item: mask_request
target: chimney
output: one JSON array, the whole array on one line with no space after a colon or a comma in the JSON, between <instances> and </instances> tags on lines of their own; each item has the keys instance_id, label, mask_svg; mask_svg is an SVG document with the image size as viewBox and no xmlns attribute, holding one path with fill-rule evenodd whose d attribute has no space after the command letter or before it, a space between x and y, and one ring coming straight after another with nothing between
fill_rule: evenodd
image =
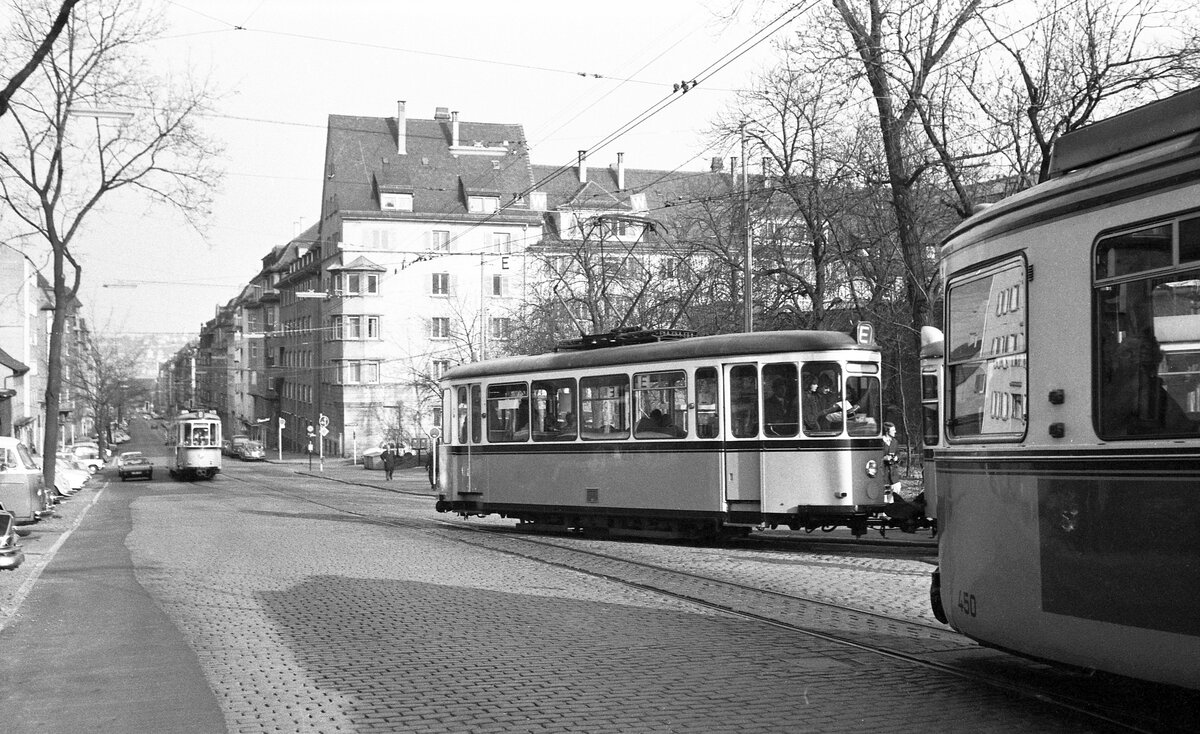
<instances>
[{"instance_id":1,"label":"chimney","mask_svg":"<svg viewBox=\"0 0 1200 734\"><path fill-rule=\"evenodd\" d=\"M459 145L459 134L460 130L459 126L458 111L453 111L451 114L452 138L451 146L456 147Z\"/></svg>"},{"instance_id":2,"label":"chimney","mask_svg":"<svg viewBox=\"0 0 1200 734\"><path fill-rule=\"evenodd\" d=\"M397 100L397 154L406 154L406 125L405 104L405 100Z\"/></svg>"},{"instance_id":3,"label":"chimney","mask_svg":"<svg viewBox=\"0 0 1200 734\"><path fill-rule=\"evenodd\" d=\"M624 152L617 152L617 190L625 190Z\"/></svg>"},{"instance_id":4,"label":"chimney","mask_svg":"<svg viewBox=\"0 0 1200 734\"><path fill-rule=\"evenodd\" d=\"M579 181L581 184L587 182L587 169L586 158L587 150L578 150L578 169Z\"/></svg>"},{"instance_id":5,"label":"chimney","mask_svg":"<svg viewBox=\"0 0 1200 734\"><path fill-rule=\"evenodd\" d=\"M723 157L712 157L710 164L710 171L714 173L722 172L724 168L724 161Z\"/></svg>"}]
</instances>

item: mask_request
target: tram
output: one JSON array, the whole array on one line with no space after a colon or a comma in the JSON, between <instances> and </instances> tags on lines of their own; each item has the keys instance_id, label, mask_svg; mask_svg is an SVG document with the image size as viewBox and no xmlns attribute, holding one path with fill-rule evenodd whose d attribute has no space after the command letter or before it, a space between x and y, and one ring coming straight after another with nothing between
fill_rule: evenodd
<instances>
[{"instance_id":1,"label":"tram","mask_svg":"<svg viewBox=\"0 0 1200 734\"><path fill-rule=\"evenodd\" d=\"M928 373L945 383L928 407L940 410L926 472L935 478L940 548L932 595L938 618L982 643L1046 661L1200 689L1200 452L1200 88L1069 133L1055 146L1051 180L985 209L960 225L941 246L946 298L941 373Z\"/></svg>"},{"instance_id":2,"label":"tram","mask_svg":"<svg viewBox=\"0 0 1200 734\"><path fill-rule=\"evenodd\" d=\"M183 411L173 421L170 435L175 448L169 473L171 477L177 479L187 479L191 478L212 479L221 469L222 463L221 450L222 442L220 418L214 411Z\"/></svg>"},{"instance_id":3,"label":"tram","mask_svg":"<svg viewBox=\"0 0 1200 734\"><path fill-rule=\"evenodd\" d=\"M649 537L708 537L744 534L759 526L812 530L845 526L862 535L883 507L883 482L876 472L882 456L880 354L869 323L850 334L826 331L788 331L697 337L678 331L631 331L580 338L550 354L492 360L456 367L445 374L439 510L465 516L495 514L520 520L527 529L581 530Z\"/></svg>"}]
</instances>

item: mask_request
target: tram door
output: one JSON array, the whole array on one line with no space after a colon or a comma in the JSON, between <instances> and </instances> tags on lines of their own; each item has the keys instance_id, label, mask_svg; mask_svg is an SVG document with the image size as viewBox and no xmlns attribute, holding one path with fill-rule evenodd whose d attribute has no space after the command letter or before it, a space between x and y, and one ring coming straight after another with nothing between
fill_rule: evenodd
<instances>
[{"instance_id":1,"label":"tram door","mask_svg":"<svg viewBox=\"0 0 1200 734\"><path fill-rule=\"evenodd\" d=\"M762 466L759 436L759 402L758 367L753 363L724 365L725 390L725 414L728 418L723 438L724 448L724 487L726 500L731 504L730 511L757 511L761 502L762 478Z\"/></svg>"},{"instance_id":2,"label":"tram door","mask_svg":"<svg viewBox=\"0 0 1200 734\"><path fill-rule=\"evenodd\" d=\"M460 386L456 388L454 412L454 443L463 448L452 468L456 475L450 477L451 485L459 492L475 492L473 472L474 447L481 442L482 430L482 402L481 387L478 383L467 386Z\"/></svg>"}]
</instances>

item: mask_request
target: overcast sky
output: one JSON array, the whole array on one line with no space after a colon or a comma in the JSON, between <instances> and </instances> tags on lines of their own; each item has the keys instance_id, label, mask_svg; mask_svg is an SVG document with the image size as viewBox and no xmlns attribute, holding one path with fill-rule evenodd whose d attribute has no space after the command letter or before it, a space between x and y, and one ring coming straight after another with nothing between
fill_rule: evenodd
<instances>
[{"instance_id":1,"label":"overcast sky","mask_svg":"<svg viewBox=\"0 0 1200 734\"><path fill-rule=\"evenodd\" d=\"M770 57L770 39L719 69L712 68L771 21L775 13L723 23L709 8L726 5L683 0L610 0L604 3L459 1L448 3L372 0L189 0L166 3L171 29L153 50L160 71L190 68L209 75L226 94L205 127L226 146L226 179L209 229L199 236L169 211L122 198L110 200L75 246L86 266L82 300L97 329L139 333L193 333L259 271L262 255L316 221L319 210L327 114L394 117L397 99L406 100L408 117L430 119L439 105L459 111L461 120L523 124L535 164L559 164L574 160L578 149L591 149L590 165L607 166L621 150L630 168L705 170L711 157L732 152L707 148L706 134L716 116L732 103L733 90L748 84ZM601 140L669 96L676 81L700 78L701 85L608 146L595 148Z\"/></svg>"}]
</instances>

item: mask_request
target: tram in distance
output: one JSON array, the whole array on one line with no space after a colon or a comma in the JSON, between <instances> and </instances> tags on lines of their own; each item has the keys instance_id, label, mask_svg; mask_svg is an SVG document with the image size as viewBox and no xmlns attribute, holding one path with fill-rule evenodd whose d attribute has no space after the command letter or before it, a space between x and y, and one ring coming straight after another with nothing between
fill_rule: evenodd
<instances>
[{"instance_id":1,"label":"tram in distance","mask_svg":"<svg viewBox=\"0 0 1200 734\"><path fill-rule=\"evenodd\" d=\"M500 359L458 366L443 376L444 399L438 511L517 518L526 529L573 530L656 537L712 537L744 534L759 526L812 530L847 526L860 536L871 525L886 525L882 478L876 475L882 455L880 357L870 324L862 323L854 335L827 331L784 331L698 337L679 331L631 331L584 337L550 354Z\"/></svg>"},{"instance_id":2,"label":"tram in distance","mask_svg":"<svg viewBox=\"0 0 1200 734\"><path fill-rule=\"evenodd\" d=\"M1200 409L1200 87L1064 135L1055 147L1050 180L983 210L959 226L942 245L946 302L944 332L930 335L923 371L928 429L925 474L933 480L940 538L939 563L931 595L938 618L985 644L1043 660L1191 688L1200 688Z\"/></svg>"},{"instance_id":3,"label":"tram in distance","mask_svg":"<svg viewBox=\"0 0 1200 734\"><path fill-rule=\"evenodd\" d=\"M173 421L170 429L174 448L174 453L169 471L171 477L177 479L212 479L221 469L222 463L221 448L222 442L220 418L214 411L183 411Z\"/></svg>"}]
</instances>

